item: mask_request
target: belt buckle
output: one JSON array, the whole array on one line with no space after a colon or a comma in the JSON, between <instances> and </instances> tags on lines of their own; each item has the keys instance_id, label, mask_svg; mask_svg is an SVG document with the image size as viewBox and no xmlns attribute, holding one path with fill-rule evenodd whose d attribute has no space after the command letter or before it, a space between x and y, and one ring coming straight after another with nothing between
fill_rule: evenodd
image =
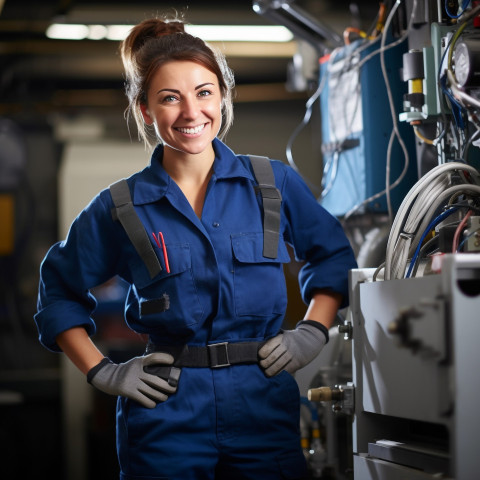
<instances>
[{"instance_id":1,"label":"belt buckle","mask_svg":"<svg viewBox=\"0 0 480 480\"><path fill-rule=\"evenodd\" d=\"M228 342L224 342L220 343L212 344L207 345L209 350L209 362L211 368L217 368L226 367L231 365L229 361L228 350ZM218 363L222 361L224 363Z\"/></svg>"}]
</instances>

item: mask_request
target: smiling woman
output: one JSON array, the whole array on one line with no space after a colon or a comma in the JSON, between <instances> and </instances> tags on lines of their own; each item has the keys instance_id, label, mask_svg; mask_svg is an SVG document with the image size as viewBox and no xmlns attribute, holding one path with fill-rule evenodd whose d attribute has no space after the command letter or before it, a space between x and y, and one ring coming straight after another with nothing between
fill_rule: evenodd
<instances>
[{"instance_id":1,"label":"smiling woman","mask_svg":"<svg viewBox=\"0 0 480 480\"><path fill-rule=\"evenodd\" d=\"M155 126L155 130L164 147L164 166L169 172L169 165L173 162L172 158L181 153L185 155L201 155L211 165L215 155L212 144L220 129L222 117L221 112L222 98L218 80L215 74L200 64L188 61L178 61L165 64L158 68L149 85L147 96L147 103L140 106L146 124Z\"/></svg>"},{"instance_id":2,"label":"smiling woman","mask_svg":"<svg viewBox=\"0 0 480 480\"><path fill-rule=\"evenodd\" d=\"M210 73L210 80L218 87L224 121L219 138L223 138L230 127L233 120L232 90L234 85L233 74L229 68L223 55L207 46L204 41L185 32L184 24L177 20L161 24L154 19L145 21L132 29L130 34L122 44L121 50L122 58L127 76L127 94L130 102L129 111L135 118L140 135L147 144L156 145L158 138L149 136L144 124L154 124L153 119L144 117L146 107L151 100L153 82L159 80L159 68L167 63L171 66L178 61L194 62ZM179 89L173 84L160 86L152 92L157 92L162 88L170 88ZM166 82L165 77L159 81ZM200 80L195 86L201 85ZM176 81L173 77L170 81ZM167 75L164 70L163 76Z\"/></svg>"},{"instance_id":3,"label":"smiling woman","mask_svg":"<svg viewBox=\"0 0 480 480\"><path fill-rule=\"evenodd\" d=\"M298 174L286 164L263 157L237 155L221 141L233 118L231 96L234 78L223 57L198 38L186 33L182 22L154 18L136 25L122 44L129 112L135 117L141 138L153 149L150 166L100 192L72 223L66 240L53 245L42 264L37 320L41 343L53 351L63 351L97 389L117 397L117 447L122 479L180 480L303 479L307 470L299 439L300 397L293 374L314 359L323 348L338 308L347 304L348 270L356 266L352 250L339 222L322 208ZM96 330L91 314L96 304L89 290L117 275L130 285L125 307L125 320L135 332L149 336L145 354L117 364L103 355L90 338ZM296 257L305 263L298 277L304 301L309 304L304 317L292 331L282 329L287 304L284 265L290 261L287 245L294 247Z\"/></svg>"}]
</instances>

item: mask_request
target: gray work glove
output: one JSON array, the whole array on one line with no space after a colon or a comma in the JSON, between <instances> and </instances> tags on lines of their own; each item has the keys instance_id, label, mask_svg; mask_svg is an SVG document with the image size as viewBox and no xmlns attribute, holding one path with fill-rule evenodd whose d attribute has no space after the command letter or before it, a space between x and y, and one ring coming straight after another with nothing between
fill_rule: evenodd
<instances>
[{"instance_id":1,"label":"gray work glove","mask_svg":"<svg viewBox=\"0 0 480 480\"><path fill-rule=\"evenodd\" d=\"M304 320L299 322L294 330L288 330L283 332L268 340L259 350L258 354L261 359L260 364L268 377L274 376L284 370L292 374L309 363L317 356L328 341L328 329L323 325L318 322L310 320Z\"/></svg>"},{"instance_id":2,"label":"gray work glove","mask_svg":"<svg viewBox=\"0 0 480 480\"><path fill-rule=\"evenodd\" d=\"M176 387L169 384L167 380L151 374L144 371L144 366L154 365L158 364L165 365L171 365L175 361L171 355L164 353L157 352L148 355L134 358L124 363L116 364L109 359L105 358L87 373L87 381L100 390L109 394L127 397L136 401L146 408L154 408L158 402L162 402L166 400L168 396L176 391Z\"/></svg>"}]
</instances>

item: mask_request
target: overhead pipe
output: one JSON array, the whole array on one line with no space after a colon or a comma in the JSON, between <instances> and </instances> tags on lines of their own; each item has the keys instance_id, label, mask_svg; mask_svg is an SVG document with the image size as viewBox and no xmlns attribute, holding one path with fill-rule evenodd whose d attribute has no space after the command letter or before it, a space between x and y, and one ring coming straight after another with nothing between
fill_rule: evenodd
<instances>
[{"instance_id":1,"label":"overhead pipe","mask_svg":"<svg viewBox=\"0 0 480 480\"><path fill-rule=\"evenodd\" d=\"M323 24L297 5L291 0L253 0L253 10L258 14L268 19L274 23L280 24L288 28L294 35L310 44L318 51L324 53L326 49L338 47L343 45L343 41L341 36L333 30Z\"/></svg>"}]
</instances>

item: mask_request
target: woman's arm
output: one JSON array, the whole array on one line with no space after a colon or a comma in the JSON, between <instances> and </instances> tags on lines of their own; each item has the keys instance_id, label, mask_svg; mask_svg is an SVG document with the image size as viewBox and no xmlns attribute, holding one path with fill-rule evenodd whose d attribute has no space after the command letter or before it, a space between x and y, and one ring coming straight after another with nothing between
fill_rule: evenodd
<instances>
[{"instance_id":1,"label":"woman's arm","mask_svg":"<svg viewBox=\"0 0 480 480\"><path fill-rule=\"evenodd\" d=\"M105 357L94 344L83 327L74 327L61 333L55 338L58 345L62 350L81 372L85 374Z\"/></svg>"},{"instance_id":2,"label":"woman's arm","mask_svg":"<svg viewBox=\"0 0 480 480\"><path fill-rule=\"evenodd\" d=\"M259 349L260 365L268 376L273 376L284 370L292 374L312 361L320 352L328 340L328 329L333 325L338 309L341 304L342 296L329 290L316 290L313 295L303 321L299 322L294 330L286 330L269 340Z\"/></svg>"},{"instance_id":3,"label":"woman's arm","mask_svg":"<svg viewBox=\"0 0 480 480\"><path fill-rule=\"evenodd\" d=\"M341 304L342 298L341 294L327 290L317 290L313 295L304 318L306 320L313 320L323 324L328 329L330 329L334 323L338 310Z\"/></svg>"},{"instance_id":4,"label":"woman's arm","mask_svg":"<svg viewBox=\"0 0 480 480\"><path fill-rule=\"evenodd\" d=\"M172 365L174 360L171 355L159 352L145 356L135 357L124 363L116 364L104 357L91 340L86 330L82 327L74 327L59 334L56 338L56 343L76 366L87 376L87 380L94 386L107 394L125 396L138 402L146 408L154 408L158 402L163 402L176 391L176 385L172 386L162 377L144 372L144 367L151 365Z\"/></svg>"}]
</instances>

